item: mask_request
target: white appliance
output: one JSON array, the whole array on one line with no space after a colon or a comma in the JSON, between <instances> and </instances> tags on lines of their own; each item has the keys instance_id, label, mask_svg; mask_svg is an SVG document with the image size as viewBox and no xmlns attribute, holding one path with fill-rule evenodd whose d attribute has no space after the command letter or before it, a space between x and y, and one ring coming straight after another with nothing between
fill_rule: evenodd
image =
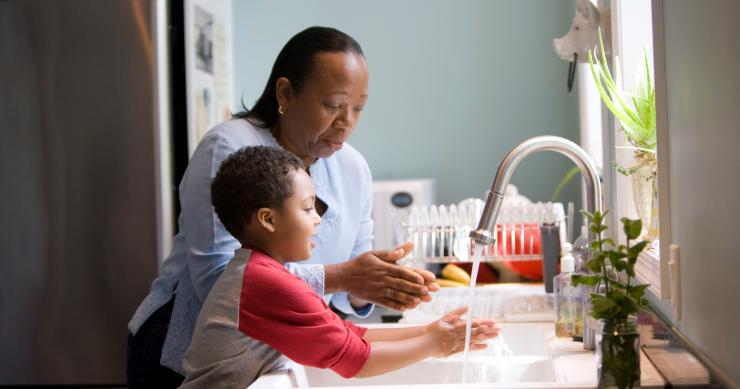
<instances>
[{"instance_id":1,"label":"white appliance","mask_svg":"<svg viewBox=\"0 0 740 389\"><path fill-rule=\"evenodd\" d=\"M374 226L374 249L390 249L403 242L404 238L400 222L406 219L412 206L428 206L434 204L436 200L436 180L430 178L397 180L378 180L373 182L374 202L373 212Z\"/></svg>"}]
</instances>

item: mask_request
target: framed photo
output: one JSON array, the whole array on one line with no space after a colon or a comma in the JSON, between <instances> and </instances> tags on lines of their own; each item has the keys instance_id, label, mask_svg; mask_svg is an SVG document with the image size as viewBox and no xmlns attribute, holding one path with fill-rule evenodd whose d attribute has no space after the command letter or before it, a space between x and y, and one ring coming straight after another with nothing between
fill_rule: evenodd
<instances>
[{"instance_id":1,"label":"framed photo","mask_svg":"<svg viewBox=\"0 0 740 389\"><path fill-rule=\"evenodd\" d=\"M209 129L215 125L230 118L232 111L232 61L233 43L231 33L231 20L232 0L185 0L185 47L187 110L188 114L188 141L189 157L192 155L198 143Z\"/></svg>"}]
</instances>

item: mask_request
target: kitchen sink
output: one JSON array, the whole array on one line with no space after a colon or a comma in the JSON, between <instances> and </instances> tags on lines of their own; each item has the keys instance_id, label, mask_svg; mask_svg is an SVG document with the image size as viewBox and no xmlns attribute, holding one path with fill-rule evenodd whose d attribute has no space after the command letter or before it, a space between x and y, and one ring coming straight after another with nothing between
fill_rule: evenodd
<instances>
[{"instance_id":1,"label":"kitchen sink","mask_svg":"<svg viewBox=\"0 0 740 389\"><path fill-rule=\"evenodd\" d=\"M286 388L309 387L333 388L360 387L381 387L385 388L414 386L428 388L465 387L477 388L500 387L544 388L549 387L594 387L596 382L594 353L582 349L582 344L568 339L555 338L553 322L522 323L500 322L502 336L489 342L489 349L471 352L468 358L467 378L466 385L461 385L463 358L462 352L445 359L431 358L399 370L374 377L345 379L330 370L294 365L290 370L271 374L261 377L251 385L252 389L279 387ZM367 327L388 328L400 324L375 324Z\"/></svg>"}]
</instances>

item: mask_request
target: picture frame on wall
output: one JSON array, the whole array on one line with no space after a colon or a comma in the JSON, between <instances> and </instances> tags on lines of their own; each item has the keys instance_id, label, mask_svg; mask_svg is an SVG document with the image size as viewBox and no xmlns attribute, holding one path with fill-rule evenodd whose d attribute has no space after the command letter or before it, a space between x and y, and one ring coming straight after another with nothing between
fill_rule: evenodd
<instances>
[{"instance_id":1,"label":"picture frame on wall","mask_svg":"<svg viewBox=\"0 0 740 389\"><path fill-rule=\"evenodd\" d=\"M215 125L230 118L232 111L232 65L233 45L231 20L232 0L186 0L184 12L185 22L185 48L188 143L188 155L191 157L197 145L207 131Z\"/></svg>"}]
</instances>

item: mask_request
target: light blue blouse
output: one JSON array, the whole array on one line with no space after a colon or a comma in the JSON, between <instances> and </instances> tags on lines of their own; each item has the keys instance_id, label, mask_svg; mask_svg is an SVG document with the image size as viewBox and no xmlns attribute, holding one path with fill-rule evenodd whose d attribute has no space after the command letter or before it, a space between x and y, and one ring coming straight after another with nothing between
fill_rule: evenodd
<instances>
[{"instance_id":1,"label":"light blue blouse","mask_svg":"<svg viewBox=\"0 0 740 389\"><path fill-rule=\"evenodd\" d=\"M179 232L174 239L173 251L163 264L161 274L152 284L151 291L138 308L127 327L134 335L150 315L176 295L174 306L168 332L162 351L161 364L183 375L182 359L191 339L196 320L206 296L241 244L227 232L218 218L211 203L210 185L222 161L232 153L245 146L262 145L280 147L269 130L257 127L242 119L234 119L216 126L205 135L192 156L179 188L181 211L178 219ZM309 170L317 196L329 206L322 217L311 258L298 264L287 264L288 269L303 279L320 295L324 295L324 265L339 263L372 249L372 180L370 170L361 154L350 145L346 144L330 158L320 159L310 166ZM370 313L372 305L354 312L346 292L325 296L336 308L346 313L363 317Z\"/></svg>"}]
</instances>

